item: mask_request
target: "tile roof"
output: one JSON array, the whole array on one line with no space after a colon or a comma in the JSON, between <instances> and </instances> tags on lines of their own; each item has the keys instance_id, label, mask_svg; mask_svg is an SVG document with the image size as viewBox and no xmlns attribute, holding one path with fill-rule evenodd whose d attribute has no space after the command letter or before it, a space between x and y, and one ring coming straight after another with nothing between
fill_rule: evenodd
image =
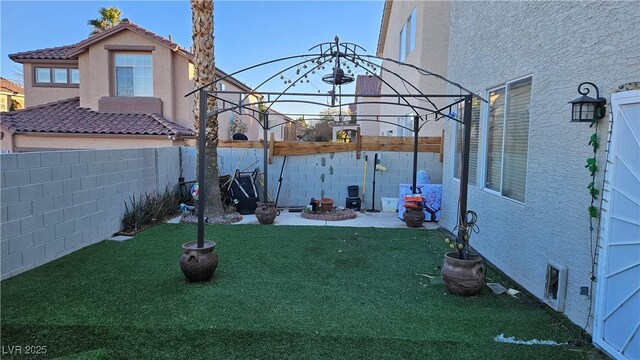
<instances>
[{"instance_id":1,"label":"tile roof","mask_svg":"<svg viewBox=\"0 0 640 360\"><path fill-rule=\"evenodd\" d=\"M23 87L18 84L4 78L0 77L0 91L7 92L22 94L24 94L24 90Z\"/></svg>"},{"instance_id":2,"label":"tile roof","mask_svg":"<svg viewBox=\"0 0 640 360\"><path fill-rule=\"evenodd\" d=\"M120 23L113 27L95 34L76 44L74 49L70 52L70 56L75 56L82 52L92 44L108 37L123 30L127 29L135 32L147 38L171 49L192 60L193 58L193 54L185 49L180 47L178 44L159 35L148 30L147 30L125 18Z\"/></svg>"},{"instance_id":3,"label":"tile roof","mask_svg":"<svg viewBox=\"0 0 640 360\"><path fill-rule=\"evenodd\" d=\"M73 59L68 56L72 51L76 49L76 44L68 45L57 47L40 49L10 54L9 58L14 61L23 60L69 60Z\"/></svg>"},{"instance_id":4,"label":"tile roof","mask_svg":"<svg viewBox=\"0 0 640 360\"><path fill-rule=\"evenodd\" d=\"M168 120L156 114L136 114L102 113L79 107L79 97L68 99L32 107L0 115L3 126L16 132L63 133L88 134L137 135L158 135L188 137L194 137L195 133L191 130Z\"/></svg>"},{"instance_id":5,"label":"tile roof","mask_svg":"<svg viewBox=\"0 0 640 360\"><path fill-rule=\"evenodd\" d=\"M194 59L194 54L181 47L176 43L146 29L136 24L125 18L117 25L111 28L95 34L75 44L52 48L48 48L10 54L9 58L17 62L21 62L21 60L76 60L78 55L84 51L92 44L126 29L133 31L174 51L185 57L191 61ZM228 77L227 80L246 91L253 91L250 87L233 77ZM226 77L228 74L216 67L217 77Z\"/></svg>"},{"instance_id":6,"label":"tile roof","mask_svg":"<svg viewBox=\"0 0 640 360\"><path fill-rule=\"evenodd\" d=\"M356 95L379 95L381 90L381 79L375 76L365 75L358 75L356 81Z\"/></svg>"}]
</instances>

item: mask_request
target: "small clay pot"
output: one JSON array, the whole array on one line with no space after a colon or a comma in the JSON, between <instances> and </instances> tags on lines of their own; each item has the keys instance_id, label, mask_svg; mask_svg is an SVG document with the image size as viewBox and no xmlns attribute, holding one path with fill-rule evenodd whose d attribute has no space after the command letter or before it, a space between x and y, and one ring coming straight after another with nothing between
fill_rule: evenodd
<instances>
[{"instance_id":1,"label":"small clay pot","mask_svg":"<svg viewBox=\"0 0 640 360\"><path fill-rule=\"evenodd\" d=\"M215 251L216 242L210 241L205 241L202 248L197 248L197 242L193 241L181 245L184 253L181 258L180 263L181 270L187 279L192 282L202 282L210 280L218 264L218 255Z\"/></svg>"},{"instance_id":2,"label":"small clay pot","mask_svg":"<svg viewBox=\"0 0 640 360\"><path fill-rule=\"evenodd\" d=\"M334 200L330 198L322 198L321 201L320 200L322 210L328 212L332 210L333 208Z\"/></svg>"},{"instance_id":3,"label":"small clay pot","mask_svg":"<svg viewBox=\"0 0 640 360\"><path fill-rule=\"evenodd\" d=\"M261 224L273 224L277 215L277 211L275 202L269 201L267 202L258 202L255 212L256 217Z\"/></svg>"}]
</instances>

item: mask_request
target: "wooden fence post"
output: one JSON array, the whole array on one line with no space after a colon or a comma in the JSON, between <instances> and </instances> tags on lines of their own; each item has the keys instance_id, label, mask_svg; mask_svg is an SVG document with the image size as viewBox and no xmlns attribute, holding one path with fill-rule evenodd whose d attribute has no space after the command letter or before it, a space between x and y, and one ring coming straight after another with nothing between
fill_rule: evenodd
<instances>
[{"instance_id":1,"label":"wooden fence post","mask_svg":"<svg viewBox=\"0 0 640 360\"><path fill-rule=\"evenodd\" d=\"M274 132L270 132L269 139L269 152L268 163L271 164L273 163L273 159L275 148L275 139Z\"/></svg>"}]
</instances>

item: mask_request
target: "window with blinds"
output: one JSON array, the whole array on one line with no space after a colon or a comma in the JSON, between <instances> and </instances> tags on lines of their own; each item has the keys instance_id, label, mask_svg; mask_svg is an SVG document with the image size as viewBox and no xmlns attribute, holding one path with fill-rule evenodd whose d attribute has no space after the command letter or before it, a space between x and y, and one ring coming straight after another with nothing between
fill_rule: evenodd
<instances>
[{"instance_id":1,"label":"window with blinds","mask_svg":"<svg viewBox=\"0 0 640 360\"><path fill-rule=\"evenodd\" d=\"M504 196L521 202L525 202L526 173L527 165L529 124L530 117L529 112L531 98L531 77L506 84L489 92L489 107L487 123L487 134L485 187L500 193Z\"/></svg>"},{"instance_id":2,"label":"window with blinds","mask_svg":"<svg viewBox=\"0 0 640 360\"><path fill-rule=\"evenodd\" d=\"M471 124L470 150L469 163L469 184L475 186L477 182L478 152L479 142L481 106L480 100L474 97L472 101ZM460 123L456 123L455 129L456 149L454 156L454 178L460 179L462 166L462 154L464 134L464 126ZM464 106L462 103L458 110L458 117L462 122L464 111Z\"/></svg>"}]
</instances>

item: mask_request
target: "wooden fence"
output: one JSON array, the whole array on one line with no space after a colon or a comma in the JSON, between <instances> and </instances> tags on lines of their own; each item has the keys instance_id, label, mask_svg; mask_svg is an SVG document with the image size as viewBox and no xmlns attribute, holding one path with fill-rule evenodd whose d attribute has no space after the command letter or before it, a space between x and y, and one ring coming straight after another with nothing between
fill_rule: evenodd
<instances>
[{"instance_id":1,"label":"wooden fence","mask_svg":"<svg viewBox=\"0 0 640 360\"><path fill-rule=\"evenodd\" d=\"M275 141L272 132L269 142L269 162L271 164L273 156L288 156L318 154L322 153L345 152L355 151L359 160L361 151L379 151L414 152L414 137L405 137L359 136L357 142L345 143L319 142L283 141ZM443 158L443 145L444 131L442 137L418 137L418 152L431 152L440 154L440 162ZM221 140L218 147L227 148L258 148L262 149L264 145L262 141L229 141Z\"/></svg>"}]
</instances>

